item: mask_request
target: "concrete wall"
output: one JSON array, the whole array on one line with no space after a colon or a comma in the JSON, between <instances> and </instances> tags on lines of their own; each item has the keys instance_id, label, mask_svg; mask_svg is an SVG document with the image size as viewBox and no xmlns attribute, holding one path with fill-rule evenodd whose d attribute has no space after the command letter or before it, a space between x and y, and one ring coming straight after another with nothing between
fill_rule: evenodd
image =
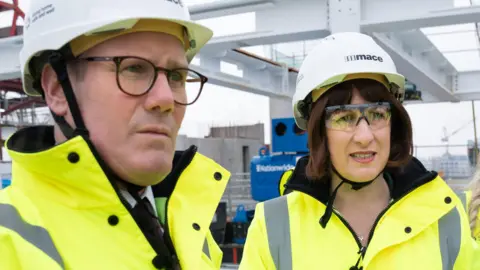
<instances>
[{"instance_id":1,"label":"concrete wall","mask_svg":"<svg viewBox=\"0 0 480 270\"><path fill-rule=\"evenodd\" d=\"M261 143L264 143L264 124L254 124L256 125L242 126L236 126L218 127L214 127L210 129L210 134L205 138L238 138L249 139L260 140Z\"/></svg>"},{"instance_id":2,"label":"concrete wall","mask_svg":"<svg viewBox=\"0 0 480 270\"><path fill-rule=\"evenodd\" d=\"M11 162L0 162L0 178L6 177L4 178L10 178L11 176Z\"/></svg>"},{"instance_id":3,"label":"concrete wall","mask_svg":"<svg viewBox=\"0 0 480 270\"><path fill-rule=\"evenodd\" d=\"M213 136L231 136L238 135L253 138L216 138L212 137L208 138L190 138L184 135L180 135L177 139L176 150L182 150L187 149L192 145L196 145L200 153L214 160L231 172L233 174L250 173L250 162L252 157L258 155L258 150L264 143L263 125L260 124L251 126L237 127L215 128L210 134ZM3 159L6 163L0 163L0 174L9 174L11 170L10 158L3 147ZM16 129L12 127L2 127L1 134L3 139L7 139Z\"/></svg>"},{"instance_id":4,"label":"concrete wall","mask_svg":"<svg viewBox=\"0 0 480 270\"><path fill-rule=\"evenodd\" d=\"M198 146L198 152L216 161L232 173L232 175L240 173L250 173L250 162L252 157L258 154L258 149L263 145L259 140L232 138L189 138L186 136L182 135L177 138L177 150L184 150L191 146L192 144ZM0 177L6 176L5 177L10 178L11 170L11 163L7 161L5 162L0 162ZM10 159L3 148L3 152L5 160L10 160Z\"/></svg>"},{"instance_id":5,"label":"concrete wall","mask_svg":"<svg viewBox=\"0 0 480 270\"><path fill-rule=\"evenodd\" d=\"M183 135L178 137L176 149L181 150L187 149L190 145L196 145L200 153L216 161L232 173L239 173L250 172L250 162L252 157L258 154L258 149L263 145L263 141L253 139L231 138L189 138Z\"/></svg>"},{"instance_id":6,"label":"concrete wall","mask_svg":"<svg viewBox=\"0 0 480 270\"><path fill-rule=\"evenodd\" d=\"M192 144L198 146L198 152L214 160L231 172L232 175L228 185L222 197L222 201L227 203L227 215L232 218L236 212L237 206L241 204L248 210L253 210L257 202L253 200L251 196L250 174L250 164L252 157L258 155L258 150L263 144L263 134L260 139L230 138L189 138L183 135L178 137L176 146L177 150L187 149Z\"/></svg>"}]
</instances>

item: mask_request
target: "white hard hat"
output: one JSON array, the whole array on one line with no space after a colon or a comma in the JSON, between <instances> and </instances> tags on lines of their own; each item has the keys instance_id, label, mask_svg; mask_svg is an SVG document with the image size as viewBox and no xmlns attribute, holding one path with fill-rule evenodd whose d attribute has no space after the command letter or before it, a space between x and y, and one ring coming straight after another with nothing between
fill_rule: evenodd
<instances>
[{"instance_id":1,"label":"white hard hat","mask_svg":"<svg viewBox=\"0 0 480 270\"><path fill-rule=\"evenodd\" d=\"M127 30L132 28L142 19L167 21L178 24L184 27L186 40L188 47L186 55L189 62L208 41L214 35L211 30L191 20L188 8L179 0L84 0L80 1L72 0L35 0L31 2L29 11L25 16L24 37L24 45L20 53L20 59L24 90L27 94L37 96L41 94L33 87L34 80L30 70L29 64L33 56L38 56L45 51L60 49L74 39L84 35L94 35L98 33L107 33L111 31Z\"/></svg>"},{"instance_id":2,"label":"white hard hat","mask_svg":"<svg viewBox=\"0 0 480 270\"><path fill-rule=\"evenodd\" d=\"M369 36L364 34L352 32L346 32L333 34L321 40L319 44L306 56L299 70L297 80L295 93L293 97L293 109L295 121L299 128L306 130L308 120L305 115L304 101L307 96L314 91L315 97L311 102L313 103L330 88L337 84L351 79L362 78L368 78L377 80L381 82L383 77L384 83L396 98L402 101L404 96L405 77L397 73L396 67L390 56Z\"/></svg>"}]
</instances>

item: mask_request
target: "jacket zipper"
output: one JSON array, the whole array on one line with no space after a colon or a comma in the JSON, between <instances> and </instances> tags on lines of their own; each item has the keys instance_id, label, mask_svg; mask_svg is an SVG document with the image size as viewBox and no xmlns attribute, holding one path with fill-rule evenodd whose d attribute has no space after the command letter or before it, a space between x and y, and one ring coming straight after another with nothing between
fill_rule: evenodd
<instances>
[{"instance_id":1,"label":"jacket zipper","mask_svg":"<svg viewBox=\"0 0 480 270\"><path fill-rule=\"evenodd\" d=\"M179 260L169 232L168 219L168 204L170 200L172 194L169 194L171 195L167 197L167 199L165 203L165 215L164 234L164 239L165 243L172 254L171 255L175 265L172 267L174 267L178 266L178 270L182 268L179 262ZM195 146L192 150L193 152L187 163L190 164L196 154L198 148ZM179 179L183 171L183 169L181 174L180 172ZM175 185L175 187L178 182L178 178L176 184ZM173 269L177 270L176 268Z\"/></svg>"},{"instance_id":2,"label":"jacket zipper","mask_svg":"<svg viewBox=\"0 0 480 270\"><path fill-rule=\"evenodd\" d=\"M377 217L369 233L369 236L367 244L364 248L362 256L366 254L368 247L373 237L374 232L378 223L388 210L399 201L411 193L412 191L421 186L422 185L418 186L414 186L411 188L401 196L391 202ZM433 178L426 182L421 185L428 183L436 178Z\"/></svg>"},{"instance_id":3,"label":"jacket zipper","mask_svg":"<svg viewBox=\"0 0 480 270\"><path fill-rule=\"evenodd\" d=\"M114 181L116 175L110 168L106 163L100 156L91 142L90 140L84 139L89 147L90 150L94 156L97 162L106 176L115 192L116 192L117 196L127 211L129 212L130 216L133 216L132 213L133 208L131 207L129 203L122 195L117 185ZM165 208L165 216L164 239L168 249L172 252L172 256L174 263L178 265L180 269L181 269L175 249L173 243L169 234L168 223L168 207L167 207L170 197L167 197ZM139 230L141 231L140 226L137 220L133 219ZM145 234L142 231L142 235L146 238Z\"/></svg>"},{"instance_id":4,"label":"jacket zipper","mask_svg":"<svg viewBox=\"0 0 480 270\"><path fill-rule=\"evenodd\" d=\"M370 229L369 238L367 244L367 248L373 236L374 232L375 229L378 224L379 220L383 217L388 210L399 201L407 195L411 193L410 192L416 188L417 187L415 187L411 189L406 193L400 197L395 200L392 201L377 217L373 225L371 231Z\"/></svg>"},{"instance_id":5,"label":"jacket zipper","mask_svg":"<svg viewBox=\"0 0 480 270\"><path fill-rule=\"evenodd\" d=\"M182 268L179 262L179 260L169 232L168 219L168 204L173 193L173 191L171 195L167 197L167 199L165 203L165 214L164 235L164 240L167 247L170 250L172 258L174 261L173 269L177 270L177 265L179 270ZM197 152L197 148L196 146L192 148L192 154L186 164L190 164ZM177 181L175 184L174 190L183 171L188 165L182 169L182 171L178 177Z\"/></svg>"},{"instance_id":6,"label":"jacket zipper","mask_svg":"<svg viewBox=\"0 0 480 270\"><path fill-rule=\"evenodd\" d=\"M362 245L360 240L356 234L353 229L345 219L339 214L334 210L335 215L338 217L347 228L350 232L354 238L359 248L360 249L365 248Z\"/></svg>"},{"instance_id":7,"label":"jacket zipper","mask_svg":"<svg viewBox=\"0 0 480 270\"><path fill-rule=\"evenodd\" d=\"M360 240L357 235L349 224L340 214L335 211L337 210L333 210L334 213L341 221L350 232L354 238L356 242L359 249L360 250L356 253L361 255L360 256L360 257L357 261L355 267L358 267L359 261L360 263L360 259L361 257L362 259L366 251L366 247L363 246ZM359 268L349 268L352 269L357 269Z\"/></svg>"},{"instance_id":8,"label":"jacket zipper","mask_svg":"<svg viewBox=\"0 0 480 270\"><path fill-rule=\"evenodd\" d=\"M414 189L410 189L407 193L396 200L392 201L377 217L369 233L368 240L366 246L363 246L360 240L357 235L353 229L345 219L339 214L335 211L334 212L336 216L340 219L345 226L350 232L354 238L358 246L360 255L363 259L368 247L373 236L373 234L379 221L388 210L398 201L402 198L410 193Z\"/></svg>"},{"instance_id":9,"label":"jacket zipper","mask_svg":"<svg viewBox=\"0 0 480 270\"><path fill-rule=\"evenodd\" d=\"M333 211L335 214L341 221L350 232L354 238L359 248L359 252L363 258L366 253L368 247L370 243L377 225L379 221L390 208L396 203L408 195L414 190L419 187L425 184L430 182L435 179L437 175L433 175L430 171L429 179L424 182L420 185L415 185L406 191L403 195L398 198L394 200L379 214L375 220L373 225L369 233L369 238L366 246L364 248L361 243L361 242L351 226L348 223L337 211ZM294 186L290 188L293 191L297 191L308 195L314 198L322 204L325 205L319 198L307 190L305 190L300 186Z\"/></svg>"},{"instance_id":10,"label":"jacket zipper","mask_svg":"<svg viewBox=\"0 0 480 270\"><path fill-rule=\"evenodd\" d=\"M379 214L375 220L373 225L369 233L369 237L366 247L362 246L361 242L357 235L353 229L349 224L337 211L333 211L334 213L340 220L350 232L354 238L359 248L359 252L363 258L366 253L368 247L370 243L377 225L379 221L389 209L399 201L412 192L412 191L421 186L416 185L408 189L403 195L398 198L394 200ZM312 196L309 192L305 192L300 188L293 188L291 189ZM431 179L421 184L423 185L435 179L435 177L431 177ZM320 203L325 204L318 199L317 199ZM314 195L313 198L317 198Z\"/></svg>"}]
</instances>

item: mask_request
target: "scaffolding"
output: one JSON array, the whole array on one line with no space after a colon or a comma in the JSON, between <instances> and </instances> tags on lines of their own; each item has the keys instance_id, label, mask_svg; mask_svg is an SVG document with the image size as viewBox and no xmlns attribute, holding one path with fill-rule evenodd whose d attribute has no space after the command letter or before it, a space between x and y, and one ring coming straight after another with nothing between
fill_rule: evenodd
<instances>
[{"instance_id":1,"label":"scaffolding","mask_svg":"<svg viewBox=\"0 0 480 270\"><path fill-rule=\"evenodd\" d=\"M0 81L0 136L2 147L6 138L3 136L2 131L5 127L10 127L19 128L32 125L47 123L50 119L48 112L42 112L37 109L41 108L45 108L46 104L41 98L28 96L23 93L22 83L21 79L12 79ZM24 19L25 15L19 6L19 0L13 0L11 4L4 1L0 1L0 14L13 11L13 18L10 26L5 28L0 28L0 38L19 36L23 35L23 26L18 25L17 22L20 18ZM0 160L3 160L2 152L0 148Z\"/></svg>"}]
</instances>

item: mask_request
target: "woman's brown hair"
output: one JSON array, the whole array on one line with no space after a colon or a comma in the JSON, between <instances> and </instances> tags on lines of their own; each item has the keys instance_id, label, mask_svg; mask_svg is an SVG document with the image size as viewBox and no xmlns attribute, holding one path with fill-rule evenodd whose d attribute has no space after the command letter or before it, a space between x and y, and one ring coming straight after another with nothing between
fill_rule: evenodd
<instances>
[{"instance_id":1,"label":"woman's brown hair","mask_svg":"<svg viewBox=\"0 0 480 270\"><path fill-rule=\"evenodd\" d=\"M348 104L351 102L353 90L357 89L362 97L369 102L389 102L391 105L391 142L390 155L387 164L388 168L404 166L410 161L413 151L412 127L409 115L401 103L380 83L374 80L368 79L355 79L338 84L330 89L313 104L309 117L307 130L308 134L308 142L310 153L310 157L307 165L306 174L311 180L320 179L329 173L331 167L327 141L325 121L325 108L329 106Z\"/></svg>"}]
</instances>

